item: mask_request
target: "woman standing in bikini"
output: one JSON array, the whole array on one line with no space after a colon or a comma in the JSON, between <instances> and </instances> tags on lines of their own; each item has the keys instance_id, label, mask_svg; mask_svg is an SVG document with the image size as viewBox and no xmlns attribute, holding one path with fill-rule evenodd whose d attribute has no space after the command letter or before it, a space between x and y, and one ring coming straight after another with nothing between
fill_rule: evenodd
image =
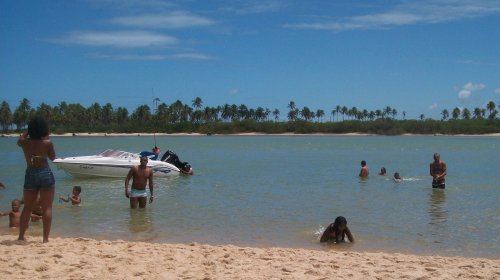
<instances>
[{"instance_id":1,"label":"woman standing in bikini","mask_svg":"<svg viewBox=\"0 0 500 280\"><path fill-rule=\"evenodd\" d=\"M24 197L24 206L22 211L20 228L18 240L25 240L24 234L28 227L31 213L37 205L37 200L39 196L39 202L42 209L43 237L43 243L48 242L52 219L52 207L55 190L55 180L47 159L55 160L55 152L53 144L49 138L49 130L47 122L41 117L35 117L28 123L28 131L23 133L19 138L17 143L23 150L27 166L25 176L24 189L23 193Z\"/></svg>"}]
</instances>

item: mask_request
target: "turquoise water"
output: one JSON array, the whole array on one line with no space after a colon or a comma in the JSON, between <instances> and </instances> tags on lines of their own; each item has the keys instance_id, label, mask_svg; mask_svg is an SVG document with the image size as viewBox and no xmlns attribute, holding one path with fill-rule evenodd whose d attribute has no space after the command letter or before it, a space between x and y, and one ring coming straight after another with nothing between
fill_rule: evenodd
<instances>
[{"instance_id":1,"label":"turquoise water","mask_svg":"<svg viewBox=\"0 0 500 280\"><path fill-rule=\"evenodd\" d=\"M245 246L278 246L327 250L381 251L404 253L500 257L500 137L397 136L393 137L372 136L162 136L155 139L163 152L170 149L176 152L183 161L189 161L195 170L195 176L180 176L156 180L155 202L145 210L131 211L123 189L123 180L109 179L74 179L55 167L57 196L70 194L73 185L82 185L82 207L75 207L55 201L52 236L82 236L100 239L117 239L158 242L183 243L235 244ZM93 154L110 147L137 152L153 147L153 137L53 137L57 155L62 156ZM15 138L0 138L0 178L9 188L0 191L0 211L9 211L11 199L21 196L25 164ZM357 242L346 246L324 246L317 242L322 229L339 215L345 216ZM434 152L440 152L448 167L447 190L433 190L430 185L429 166ZM371 174L367 180L361 180L357 177L362 159L367 161ZM31 224L28 235L41 235L41 224ZM0 232L8 234L8 218L4 217L0 219ZM404 179L402 183L394 183L390 176L397 171ZM381 166L387 167L388 176L377 176Z\"/></svg>"}]
</instances>

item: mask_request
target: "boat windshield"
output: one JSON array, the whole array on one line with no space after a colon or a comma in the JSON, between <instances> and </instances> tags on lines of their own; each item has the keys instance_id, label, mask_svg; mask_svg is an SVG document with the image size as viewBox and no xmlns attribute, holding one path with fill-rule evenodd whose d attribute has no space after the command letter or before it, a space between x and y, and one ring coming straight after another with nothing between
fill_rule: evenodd
<instances>
[{"instance_id":1,"label":"boat windshield","mask_svg":"<svg viewBox=\"0 0 500 280\"><path fill-rule=\"evenodd\" d=\"M132 153L116 150L111 149L107 149L99 154L100 156L105 157L121 158L138 157L138 156Z\"/></svg>"}]
</instances>

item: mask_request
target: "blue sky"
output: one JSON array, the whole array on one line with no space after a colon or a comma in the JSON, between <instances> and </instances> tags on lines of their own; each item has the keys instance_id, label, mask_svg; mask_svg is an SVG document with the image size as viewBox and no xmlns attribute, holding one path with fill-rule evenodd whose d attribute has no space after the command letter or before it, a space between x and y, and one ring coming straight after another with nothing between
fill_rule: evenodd
<instances>
[{"instance_id":1,"label":"blue sky","mask_svg":"<svg viewBox=\"0 0 500 280\"><path fill-rule=\"evenodd\" d=\"M93 102L113 104L114 108L121 106L132 110L143 104L152 105L153 96L168 104L178 100L191 105L194 98L201 97L204 106L236 104L280 110L282 119L286 118L288 103L293 100L299 109L305 106L312 110L323 109L327 114L338 105L370 110L381 109L390 106L397 109L399 118L406 112L406 118L418 118L420 114L438 119L443 109L484 107L488 101L500 102L500 1L486 0L358 1L224 0L218 1L96 0L37 0L1 0L0 8L0 100L9 102L13 111L23 97L28 98L34 108L44 102L53 106L62 101L90 106Z\"/></svg>"}]
</instances>

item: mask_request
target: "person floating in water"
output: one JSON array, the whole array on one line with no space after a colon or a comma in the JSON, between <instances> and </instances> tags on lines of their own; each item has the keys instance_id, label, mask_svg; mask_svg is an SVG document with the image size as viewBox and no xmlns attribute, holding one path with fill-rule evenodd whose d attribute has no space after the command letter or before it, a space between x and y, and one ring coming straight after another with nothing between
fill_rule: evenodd
<instances>
[{"instance_id":1,"label":"person floating in water","mask_svg":"<svg viewBox=\"0 0 500 280\"><path fill-rule=\"evenodd\" d=\"M430 164L430 174L433 178L432 185L433 188L438 188L445 189L445 177L447 174L447 170L446 163L440 159L440 155L439 153L435 153L433 157L434 161Z\"/></svg>"},{"instance_id":2,"label":"person floating in water","mask_svg":"<svg viewBox=\"0 0 500 280\"><path fill-rule=\"evenodd\" d=\"M345 235L352 244L354 242L354 238L352 234L347 226L347 219L342 216L338 216L333 223L328 226L323 233L320 239L320 243L327 242L335 242L333 243L345 242Z\"/></svg>"},{"instance_id":3,"label":"person floating in water","mask_svg":"<svg viewBox=\"0 0 500 280\"><path fill-rule=\"evenodd\" d=\"M131 167L125 180L125 196L130 199L130 207L133 209L137 208L137 204L139 204L139 208L146 208L147 194L146 185L149 183L150 196L149 203L153 203L154 196L153 193L154 186L153 177L153 172L151 168L147 166L148 160L148 156L141 156L140 161L140 165ZM133 179L132 184L131 190L129 191L128 187L130 179Z\"/></svg>"},{"instance_id":4,"label":"person floating in water","mask_svg":"<svg viewBox=\"0 0 500 280\"><path fill-rule=\"evenodd\" d=\"M386 175L386 168L385 167L381 167L381 169L378 175L383 175L381 176Z\"/></svg>"},{"instance_id":5,"label":"person floating in water","mask_svg":"<svg viewBox=\"0 0 500 280\"><path fill-rule=\"evenodd\" d=\"M401 179L399 172L395 172L394 175L393 180L396 182L400 182L402 181L402 177Z\"/></svg>"},{"instance_id":6,"label":"person floating in water","mask_svg":"<svg viewBox=\"0 0 500 280\"><path fill-rule=\"evenodd\" d=\"M368 167L365 160L362 160L361 163L361 169L359 175L359 177L364 177L364 178L368 177L369 173Z\"/></svg>"}]
</instances>

